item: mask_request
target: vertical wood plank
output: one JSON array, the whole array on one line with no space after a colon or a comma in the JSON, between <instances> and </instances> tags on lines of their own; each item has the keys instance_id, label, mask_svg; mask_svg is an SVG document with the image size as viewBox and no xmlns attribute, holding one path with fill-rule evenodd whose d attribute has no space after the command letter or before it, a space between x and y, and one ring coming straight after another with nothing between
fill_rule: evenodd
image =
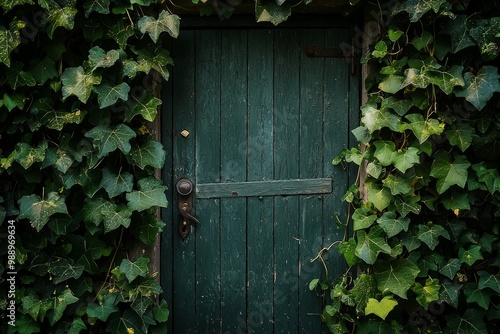
<instances>
[{"instance_id":1,"label":"vertical wood plank","mask_svg":"<svg viewBox=\"0 0 500 334\"><path fill-rule=\"evenodd\" d=\"M331 175L333 180L333 195L325 199L324 210L325 237L324 246L328 247L333 243L343 239L345 229L337 228L337 220L345 224L347 217L347 205L340 200L348 189L347 178L347 171L341 166L332 166L331 161L343 148L347 148L349 133L348 121L349 109L349 94L350 64L347 59L337 58L325 59L325 79L324 83L325 99L324 140L325 144L324 153L324 176ZM325 257L329 270L330 280L344 272L346 268L344 259L335 246L330 251L326 253ZM326 47L338 47L342 45L350 45L349 38L349 29L329 29L326 36Z\"/></svg>"},{"instance_id":2,"label":"vertical wood plank","mask_svg":"<svg viewBox=\"0 0 500 334\"><path fill-rule=\"evenodd\" d=\"M169 305L173 305L173 270L174 266L173 261L174 248L173 241L173 219L174 215L173 192L168 190L166 194L169 207L161 209L161 219L166 225L164 230L160 236L160 284L162 288L162 298L166 300ZM169 188L173 181L173 109L173 90L172 80L168 80L161 91L163 101L165 101L162 105L160 118L161 124L161 128L159 132L162 144L166 151L166 159L164 167L161 171L161 177L163 181ZM172 320L167 323L167 331L172 332ZM169 50L173 50L172 40L168 40L167 47Z\"/></svg>"},{"instance_id":3,"label":"vertical wood plank","mask_svg":"<svg viewBox=\"0 0 500 334\"><path fill-rule=\"evenodd\" d=\"M300 178L323 178L323 80L324 58L308 58L304 52L300 52L300 59ZM300 333L307 333L316 334L321 332L321 322L319 316L322 311L321 300L309 290L308 285L312 279L321 277L322 269L319 263L310 263L310 259L314 257L322 247L323 231L323 198L329 195L300 196L299 232L300 246L299 316ZM301 33L302 50L308 46L321 46L325 45L324 30L310 29L303 29Z\"/></svg>"},{"instance_id":4,"label":"vertical wood plank","mask_svg":"<svg viewBox=\"0 0 500 334\"><path fill-rule=\"evenodd\" d=\"M220 149L221 163L221 182L246 181L247 92L247 30L223 30L221 45L221 143ZM221 307L222 333L232 333L238 325L238 319L246 316L246 198L225 198L221 200Z\"/></svg>"},{"instance_id":5,"label":"vertical wood plank","mask_svg":"<svg viewBox=\"0 0 500 334\"><path fill-rule=\"evenodd\" d=\"M196 163L196 182L220 182L220 73L221 69L220 64L221 53L220 44L220 31L210 30L196 31ZM196 236L196 316L190 321L196 323L197 333L219 333L221 321L220 310L220 200L197 200L195 210L201 223L192 236Z\"/></svg>"},{"instance_id":6,"label":"vertical wood plank","mask_svg":"<svg viewBox=\"0 0 500 334\"><path fill-rule=\"evenodd\" d=\"M274 179L290 179L299 177L299 71L300 67L299 58L299 33L295 28L288 30L279 30L275 32L274 79ZM298 196L287 196L285 197L275 197L274 228L275 277L274 300L274 333L298 333L298 240Z\"/></svg>"},{"instance_id":7,"label":"vertical wood plank","mask_svg":"<svg viewBox=\"0 0 500 334\"><path fill-rule=\"evenodd\" d=\"M248 173L248 181L261 181L273 179L273 38L273 32L269 30L251 30L248 34ZM243 326L239 323L238 328L247 328L249 333L264 334L273 333L273 205L273 200L270 196L261 198L248 198L247 202L248 249L248 281L247 298L248 308L247 317Z\"/></svg>"},{"instance_id":8,"label":"vertical wood plank","mask_svg":"<svg viewBox=\"0 0 500 334\"><path fill-rule=\"evenodd\" d=\"M172 227L171 231L173 243L173 256L174 274L172 316L173 327L178 331L185 333L194 333L196 329L194 322L190 319L196 314L195 305L196 301L195 290L195 245L193 237L184 242L178 233L179 213L177 207L177 196L174 189L175 182L183 177L187 177L196 182L194 172L195 161L194 150L195 144L193 136L185 138L179 134L184 129L193 132L193 127L195 123L195 43L193 31L184 31L182 39L177 40L173 52L175 63L173 76L175 80L172 87L172 93L174 97L181 96L185 98L174 98L172 106L175 114L173 121L173 160L175 164L173 170L172 190L173 196L172 208L173 212L171 223ZM185 58L186 54L191 56Z\"/></svg>"}]
</instances>

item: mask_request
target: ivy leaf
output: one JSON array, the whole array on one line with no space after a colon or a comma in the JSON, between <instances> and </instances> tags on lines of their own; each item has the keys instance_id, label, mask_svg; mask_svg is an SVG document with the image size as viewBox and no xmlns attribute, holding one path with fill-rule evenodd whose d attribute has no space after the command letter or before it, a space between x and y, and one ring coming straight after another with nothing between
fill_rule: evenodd
<instances>
[{"instance_id":1,"label":"ivy leaf","mask_svg":"<svg viewBox=\"0 0 500 334\"><path fill-rule=\"evenodd\" d=\"M449 240L450 236L448 232L440 225L433 224L431 225L419 225L418 228L419 229L418 234L418 239L425 243L432 251L439 243L439 235Z\"/></svg>"},{"instance_id":2,"label":"ivy leaf","mask_svg":"<svg viewBox=\"0 0 500 334\"><path fill-rule=\"evenodd\" d=\"M105 298L103 303L99 304L100 305L93 303L89 303L86 310L89 317L96 318L102 321L107 321L109 315L113 313L118 311L118 309L115 305L116 295L114 294L107 294Z\"/></svg>"},{"instance_id":3,"label":"ivy leaf","mask_svg":"<svg viewBox=\"0 0 500 334\"><path fill-rule=\"evenodd\" d=\"M416 249L420 247L421 243L415 235L409 235L401 239L401 244L405 247L406 247L409 252L411 252Z\"/></svg>"},{"instance_id":4,"label":"ivy leaf","mask_svg":"<svg viewBox=\"0 0 500 334\"><path fill-rule=\"evenodd\" d=\"M419 51L421 50L430 44L433 40L433 36L430 32L426 31L423 31L421 36L420 36L413 38L411 42L415 48Z\"/></svg>"},{"instance_id":5,"label":"ivy leaf","mask_svg":"<svg viewBox=\"0 0 500 334\"><path fill-rule=\"evenodd\" d=\"M368 144L371 139L371 134L369 130L364 126L360 126L351 131L351 132L359 143Z\"/></svg>"},{"instance_id":6,"label":"ivy leaf","mask_svg":"<svg viewBox=\"0 0 500 334\"><path fill-rule=\"evenodd\" d=\"M375 161L368 163L366 166L366 172L371 176L374 178L378 178L381 174L383 170L383 168L381 164L377 161Z\"/></svg>"},{"instance_id":7,"label":"ivy leaf","mask_svg":"<svg viewBox=\"0 0 500 334\"><path fill-rule=\"evenodd\" d=\"M447 138L451 145L458 146L463 153L472 143L474 130L469 123L461 123L453 129L447 130L445 132Z\"/></svg>"},{"instance_id":8,"label":"ivy leaf","mask_svg":"<svg viewBox=\"0 0 500 334\"><path fill-rule=\"evenodd\" d=\"M86 133L85 136L94 140L93 145L99 150L98 157L103 157L107 154L114 151L118 148L125 154L129 154L131 147L129 141L137 135L131 128L124 124L120 124L115 128L110 128L105 125L98 125Z\"/></svg>"},{"instance_id":9,"label":"ivy leaf","mask_svg":"<svg viewBox=\"0 0 500 334\"><path fill-rule=\"evenodd\" d=\"M461 262L460 260L456 258L451 258L453 259L449 259L447 263L439 270L440 271L438 272L447 277L451 280L453 280L457 272L460 270L461 266Z\"/></svg>"},{"instance_id":10,"label":"ivy leaf","mask_svg":"<svg viewBox=\"0 0 500 334\"><path fill-rule=\"evenodd\" d=\"M52 308L52 301L47 299L40 300L36 296L32 295L26 295L22 300L22 310L26 312L35 320L39 320L43 321L45 317L47 311ZM17 328L17 322L16 325Z\"/></svg>"},{"instance_id":11,"label":"ivy leaf","mask_svg":"<svg viewBox=\"0 0 500 334\"><path fill-rule=\"evenodd\" d=\"M472 165L472 169L476 172L478 181L484 183L487 189L492 193L500 189L499 185L500 181L498 170L494 168L490 168L483 162Z\"/></svg>"},{"instance_id":12,"label":"ivy leaf","mask_svg":"<svg viewBox=\"0 0 500 334\"><path fill-rule=\"evenodd\" d=\"M488 310L490 303L490 298L493 293L492 291L480 289L475 283L469 283L465 285L464 294L465 294L467 303L471 303L476 302L478 305L486 310Z\"/></svg>"},{"instance_id":13,"label":"ivy leaf","mask_svg":"<svg viewBox=\"0 0 500 334\"><path fill-rule=\"evenodd\" d=\"M459 292L463 285L455 282L447 281L449 282L446 282L442 283L439 301L441 302L445 302L450 305L456 308L458 307L458 302Z\"/></svg>"},{"instance_id":14,"label":"ivy leaf","mask_svg":"<svg viewBox=\"0 0 500 334\"><path fill-rule=\"evenodd\" d=\"M140 147L136 147L132 149L129 155L132 159L132 160L139 168L144 169L147 165L156 168L160 168L165 164L166 153L161 143L152 140L147 142L147 143Z\"/></svg>"},{"instance_id":15,"label":"ivy leaf","mask_svg":"<svg viewBox=\"0 0 500 334\"><path fill-rule=\"evenodd\" d=\"M391 158L395 167L401 172L404 173L410 168L419 163L420 159L418 154L419 152L418 148L413 147L409 147L403 152L397 151L393 153Z\"/></svg>"},{"instance_id":16,"label":"ivy leaf","mask_svg":"<svg viewBox=\"0 0 500 334\"><path fill-rule=\"evenodd\" d=\"M349 267L353 266L359 262L359 258L357 257L355 253L356 245L356 241L352 237L347 241L341 242L338 247L339 252L343 255Z\"/></svg>"},{"instance_id":17,"label":"ivy leaf","mask_svg":"<svg viewBox=\"0 0 500 334\"><path fill-rule=\"evenodd\" d=\"M357 208L353 214L352 218L354 223L354 228L353 226L354 231L360 230L361 229L365 229L371 226L377 219L377 215L373 214L373 211L369 208Z\"/></svg>"},{"instance_id":18,"label":"ivy leaf","mask_svg":"<svg viewBox=\"0 0 500 334\"><path fill-rule=\"evenodd\" d=\"M108 320L106 330L112 333L123 333L132 332L138 334L144 333L146 332L144 320L133 310L127 309L121 314L118 312L113 313Z\"/></svg>"},{"instance_id":19,"label":"ivy leaf","mask_svg":"<svg viewBox=\"0 0 500 334\"><path fill-rule=\"evenodd\" d=\"M408 13L410 17L410 22L415 22L419 21L422 16L432 9L437 14L442 4L447 2L444 0L407 0L401 4L399 4L394 8L393 12L398 13L404 11Z\"/></svg>"},{"instance_id":20,"label":"ivy leaf","mask_svg":"<svg viewBox=\"0 0 500 334\"><path fill-rule=\"evenodd\" d=\"M129 24L128 20L120 20L115 22L113 26L107 31L107 35L112 39L116 41L120 48L124 50L126 48L128 39L134 35L134 27L130 24Z\"/></svg>"},{"instance_id":21,"label":"ivy leaf","mask_svg":"<svg viewBox=\"0 0 500 334\"><path fill-rule=\"evenodd\" d=\"M24 218L29 219L33 227L39 232L48 221L53 214L59 213L68 214L67 208L65 202L65 198L61 196L56 192L50 192L45 199L42 200L38 195L23 196L18 202L20 209L20 213L17 219L22 219Z\"/></svg>"},{"instance_id":22,"label":"ivy leaf","mask_svg":"<svg viewBox=\"0 0 500 334\"><path fill-rule=\"evenodd\" d=\"M58 76L58 74L54 60L47 56L43 59L36 59L30 63L31 66L29 71L33 77L38 83L43 85L46 81L54 78Z\"/></svg>"},{"instance_id":23,"label":"ivy leaf","mask_svg":"<svg viewBox=\"0 0 500 334\"><path fill-rule=\"evenodd\" d=\"M107 52L103 49L98 46L95 46L89 50L89 55L88 60L86 64L92 73L96 68L107 68L113 66L119 58L119 50L111 50Z\"/></svg>"},{"instance_id":24,"label":"ivy leaf","mask_svg":"<svg viewBox=\"0 0 500 334\"><path fill-rule=\"evenodd\" d=\"M89 18L89 16L92 12L96 12L100 14L108 14L110 13L109 8L110 0L86 0L85 4L84 2L85 17Z\"/></svg>"},{"instance_id":25,"label":"ivy leaf","mask_svg":"<svg viewBox=\"0 0 500 334\"><path fill-rule=\"evenodd\" d=\"M134 224L134 233L144 244L149 246L153 246L157 238L158 233L162 232L166 225L163 221L159 220L154 216L150 216L138 224Z\"/></svg>"},{"instance_id":26,"label":"ivy leaf","mask_svg":"<svg viewBox=\"0 0 500 334\"><path fill-rule=\"evenodd\" d=\"M457 185L463 189L467 181L468 174L467 170L471 164L464 155L458 155L452 163L452 158L450 153L442 151L435 154L435 159L432 164L431 171L429 175L437 179L436 188L439 194L442 194L452 186Z\"/></svg>"},{"instance_id":27,"label":"ivy leaf","mask_svg":"<svg viewBox=\"0 0 500 334\"><path fill-rule=\"evenodd\" d=\"M407 231L409 226L410 220L409 218L403 218L401 217L397 218L396 213L388 211L384 213L381 217L377 219L377 223L383 228L386 233L388 238L390 238L398 234L402 231Z\"/></svg>"},{"instance_id":28,"label":"ivy leaf","mask_svg":"<svg viewBox=\"0 0 500 334\"><path fill-rule=\"evenodd\" d=\"M264 4L262 0L255 0L255 13L257 22L270 22L276 26L281 23L287 20L291 13L291 7L287 5L280 6L280 5L271 2Z\"/></svg>"},{"instance_id":29,"label":"ivy leaf","mask_svg":"<svg viewBox=\"0 0 500 334\"><path fill-rule=\"evenodd\" d=\"M72 30L74 26L74 18L78 11L76 8L71 7L67 6L61 7L58 6L48 11L47 24L47 34L52 40L54 31L59 27L63 27L68 30Z\"/></svg>"},{"instance_id":30,"label":"ivy leaf","mask_svg":"<svg viewBox=\"0 0 500 334\"><path fill-rule=\"evenodd\" d=\"M483 320L484 316L484 312L474 308L468 308L464 313L462 317L456 314L450 314L444 317L446 318L448 329L450 333L463 334L483 334L488 332L487 327Z\"/></svg>"},{"instance_id":31,"label":"ivy leaf","mask_svg":"<svg viewBox=\"0 0 500 334\"><path fill-rule=\"evenodd\" d=\"M95 224L96 226L103 222L104 226L104 232L106 233L121 227L119 226L129 227L131 221L132 211L125 206L112 203L104 199L100 198L95 199L87 198L84 203L82 212L84 221Z\"/></svg>"},{"instance_id":32,"label":"ivy leaf","mask_svg":"<svg viewBox=\"0 0 500 334\"><path fill-rule=\"evenodd\" d=\"M20 143L16 145L15 154L14 158L25 170L29 169L34 163L39 162L43 162L48 148L48 144L47 141L43 141L35 148L26 143Z\"/></svg>"},{"instance_id":33,"label":"ivy leaf","mask_svg":"<svg viewBox=\"0 0 500 334\"><path fill-rule=\"evenodd\" d=\"M25 4L34 4L33 1L34 0L0 0L0 7L2 7L3 8L5 13L11 11L15 6Z\"/></svg>"},{"instance_id":34,"label":"ivy leaf","mask_svg":"<svg viewBox=\"0 0 500 334\"><path fill-rule=\"evenodd\" d=\"M395 94L399 91L404 88L405 77L397 75L388 75L384 80L379 83L378 88L384 92L391 94Z\"/></svg>"},{"instance_id":35,"label":"ivy leaf","mask_svg":"<svg viewBox=\"0 0 500 334\"><path fill-rule=\"evenodd\" d=\"M389 189L390 189L392 195L407 194L413 189L410 186L410 180L401 176L401 175L397 174L395 175L391 174L386 177L386 178L382 180L383 185Z\"/></svg>"},{"instance_id":36,"label":"ivy leaf","mask_svg":"<svg viewBox=\"0 0 500 334\"><path fill-rule=\"evenodd\" d=\"M425 286L422 286L419 282L415 283L415 285L412 289L417 295L416 299L419 303L421 305L427 310L430 303L439 299L439 293L441 286L438 279L427 278L426 281Z\"/></svg>"},{"instance_id":37,"label":"ivy leaf","mask_svg":"<svg viewBox=\"0 0 500 334\"><path fill-rule=\"evenodd\" d=\"M18 62L14 62L16 63L11 64L10 68L6 68L4 69L7 79L8 84L14 91L19 90L20 87L26 87L24 86L32 87L36 85L36 81L33 76L31 72L27 72L23 70L23 64ZM19 93L15 93L6 94L9 95L22 95Z\"/></svg>"},{"instance_id":38,"label":"ivy leaf","mask_svg":"<svg viewBox=\"0 0 500 334\"><path fill-rule=\"evenodd\" d=\"M125 121L130 122L135 116L140 115L147 121L153 122L156 117L157 113L157 109L159 105L163 102L157 98L152 96L151 91L148 90L143 93L141 97L137 98L132 95L134 101L131 108L127 109L125 115Z\"/></svg>"},{"instance_id":39,"label":"ivy leaf","mask_svg":"<svg viewBox=\"0 0 500 334\"><path fill-rule=\"evenodd\" d=\"M498 54L498 47L495 42L498 32L500 28L500 17L492 17L485 20L475 20L475 26L470 29L469 33L472 38L476 41L478 45L484 60L488 61L494 59Z\"/></svg>"},{"instance_id":40,"label":"ivy leaf","mask_svg":"<svg viewBox=\"0 0 500 334\"><path fill-rule=\"evenodd\" d=\"M387 127L393 131L397 131L400 118L389 111L384 109L380 110L376 108L376 105L368 103L361 108L363 116L361 120L367 129L372 133L377 130Z\"/></svg>"},{"instance_id":41,"label":"ivy leaf","mask_svg":"<svg viewBox=\"0 0 500 334\"><path fill-rule=\"evenodd\" d=\"M489 273L485 271L479 271L478 273L480 278L479 279L478 288L481 289L486 289L488 288L494 291L498 294L500 293L500 274L494 275Z\"/></svg>"},{"instance_id":42,"label":"ivy leaf","mask_svg":"<svg viewBox=\"0 0 500 334\"><path fill-rule=\"evenodd\" d=\"M500 76L496 67L492 66L484 66L477 72L477 76L469 72L465 73L464 77L465 81L465 87L456 89L454 94L458 97L463 97L479 110L482 110L494 93L500 91Z\"/></svg>"},{"instance_id":43,"label":"ivy leaf","mask_svg":"<svg viewBox=\"0 0 500 334\"><path fill-rule=\"evenodd\" d=\"M420 144L426 141L431 135L440 134L444 131L444 124L441 124L437 119L431 119L425 120L421 114L410 114L405 116L411 123L400 125L400 130L410 129L418 140Z\"/></svg>"},{"instance_id":44,"label":"ivy leaf","mask_svg":"<svg viewBox=\"0 0 500 334\"><path fill-rule=\"evenodd\" d=\"M383 100L381 104L382 108L389 108L394 110L398 115L403 116L408 112L413 105L412 101L408 99L400 99L394 96L390 96L390 97Z\"/></svg>"},{"instance_id":45,"label":"ivy leaf","mask_svg":"<svg viewBox=\"0 0 500 334\"><path fill-rule=\"evenodd\" d=\"M364 261L368 264L374 264L377 258L379 253L382 252L387 254L391 254L391 247L387 243L384 237L384 232L381 227L376 226L370 230L368 234L363 230L360 230L357 234L358 242L355 251L355 255Z\"/></svg>"},{"instance_id":46,"label":"ivy leaf","mask_svg":"<svg viewBox=\"0 0 500 334\"><path fill-rule=\"evenodd\" d=\"M114 173L107 167L103 169L103 176L100 185L100 187L104 188L108 194L109 197L112 198L119 195L123 193L132 191L133 185L133 175L127 172L116 174Z\"/></svg>"},{"instance_id":47,"label":"ivy leaf","mask_svg":"<svg viewBox=\"0 0 500 334\"><path fill-rule=\"evenodd\" d=\"M66 288L62 293L58 295L53 298L53 312L49 316L49 321L52 327L57 321L60 320L67 306L77 302L80 298L75 297L70 289Z\"/></svg>"},{"instance_id":48,"label":"ivy leaf","mask_svg":"<svg viewBox=\"0 0 500 334\"><path fill-rule=\"evenodd\" d=\"M159 37L162 32L167 32L172 38L177 38L180 28L180 19L177 15L168 13L167 11L163 10L159 15L158 20L155 20L155 18L149 16L145 16L140 19L138 23L138 27L140 31L144 34L148 33L155 44L157 42Z\"/></svg>"},{"instance_id":49,"label":"ivy leaf","mask_svg":"<svg viewBox=\"0 0 500 334\"><path fill-rule=\"evenodd\" d=\"M94 86L93 89L98 95L98 102L101 109L108 107L116 103L120 99L124 101L128 101L128 95L130 88L127 83L123 82L115 86L112 86L104 84L98 86Z\"/></svg>"},{"instance_id":50,"label":"ivy leaf","mask_svg":"<svg viewBox=\"0 0 500 334\"><path fill-rule=\"evenodd\" d=\"M137 56L137 61L130 60L128 59L123 61L123 74L133 79L139 71L147 74L152 69L156 70L165 80L169 80L169 73L167 65L172 65L173 61L169 54L169 52L160 46L137 50L133 47L132 50Z\"/></svg>"},{"instance_id":51,"label":"ivy leaf","mask_svg":"<svg viewBox=\"0 0 500 334\"><path fill-rule=\"evenodd\" d=\"M72 112L67 112L63 110L58 110L54 109L54 102L48 98L42 98L34 103L30 111L37 116L40 122L49 129L53 129L61 131L66 123L73 123L78 124L82 122L86 114L86 112L80 110L76 110Z\"/></svg>"},{"instance_id":52,"label":"ivy leaf","mask_svg":"<svg viewBox=\"0 0 500 334\"><path fill-rule=\"evenodd\" d=\"M442 32L447 33L451 36L451 49L452 53L455 53L470 46L472 46L476 44L469 34L470 29L468 26L468 21L465 15L459 15L453 20L448 20L448 24Z\"/></svg>"},{"instance_id":53,"label":"ivy leaf","mask_svg":"<svg viewBox=\"0 0 500 334\"><path fill-rule=\"evenodd\" d=\"M62 173L66 173L71 166L75 160L68 151L62 148L57 148L53 147L48 149L46 153L45 159L41 167L42 169L49 166L53 166Z\"/></svg>"},{"instance_id":54,"label":"ivy leaf","mask_svg":"<svg viewBox=\"0 0 500 334\"><path fill-rule=\"evenodd\" d=\"M368 195L368 200L380 211L381 211L388 207L391 202L392 202L393 198L392 194L391 194L390 190L382 186L383 187L374 182L370 181L366 182L366 186Z\"/></svg>"},{"instance_id":55,"label":"ivy leaf","mask_svg":"<svg viewBox=\"0 0 500 334\"><path fill-rule=\"evenodd\" d=\"M391 141L384 141L378 140L373 143L376 149L373 155L379 161L382 166L387 166L391 164L393 160L393 154L395 151L395 143Z\"/></svg>"},{"instance_id":56,"label":"ivy leaf","mask_svg":"<svg viewBox=\"0 0 500 334\"><path fill-rule=\"evenodd\" d=\"M407 259L397 259L390 262L383 260L378 260L373 267L375 277L376 277L378 289L383 293L391 292L400 297L406 299L406 293L415 283L415 279L420 271L416 265Z\"/></svg>"},{"instance_id":57,"label":"ivy leaf","mask_svg":"<svg viewBox=\"0 0 500 334\"><path fill-rule=\"evenodd\" d=\"M461 247L458 252L459 258L462 263L466 263L467 265L472 266L476 261L484 259L481 253L481 246L479 245L472 245L466 250Z\"/></svg>"},{"instance_id":58,"label":"ivy leaf","mask_svg":"<svg viewBox=\"0 0 500 334\"><path fill-rule=\"evenodd\" d=\"M162 299L159 305L153 309L153 315L155 320L161 323L166 322L168 322L167 321L169 317L169 311L167 302L163 299Z\"/></svg>"},{"instance_id":59,"label":"ivy leaf","mask_svg":"<svg viewBox=\"0 0 500 334\"><path fill-rule=\"evenodd\" d=\"M139 257L133 262L127 259L123 259L120 265L120 271L125 274L129 283L133 281L136 277L141 276L143 277L147 275L148 269L149 258Z\"/></svg>"},{"instance_id":60,"label":"ivy leaf","mask_svg":"<svg viewBox=\"0 0 500 334\"><path fill-rule=\"evenodd\" d=\"M460 192L456 191L458 192L453 192L449 194L450 198L445 198L442 202L445 208L452 211L459 210L470 210L470 203L467 192Z\"/></svg>"},{"instance_id":61,"label":"ivy leaf","mask_svg":"<svg viewBox=\"0 0 500 334\"><path fill-rule=\"evenodd\" d=\"M94 85L100 84L101 80L101 77L93 74L92 73L88 74L85 73L83 67L79 66L80 67L75 67L67 68L61 76L63 100L72 95L76 95L81 102L86 103L92 91Z\"/></svg>"},{"instance_id":62,"label":"ivy leaf","mask_svg":"<svg viewBox=\"0 0 500 334\"><path fill-rule=\"evenodd\" d=\"M54 261L50 263L49 272L55 277L54 284L58 284L71 278L77 279L83 274L84 267L80 265L75 265L71 263L67 260L62 258L59 258Z\"/></svg>"},{"instance_id":63,"label":"ivy leaf","mask_svg":"<svg viewBox=\"0 0 500 334\"><path fill-rule=\"evenodd\" d=\"M384 296L380 302L376 299L372 298L369 299L367 304L365 308L365 315L374 314L378 316L384 320L387 316L394 308L394 307L398 305L398 302L394 300L393 296Z\"/></svg>"},{"instance_id":64,"label":"ivy leaf","mask_svg":"<svg viewBox=\"0 0 500 334\"><path fill-rule=\"evenodd\" d=\"M84 221L92 223L96 225L100 224L108 215L112 215L115 210L116 205L102 198L86 198L84 202L82 212Z\"/></svg>"},{"instance_id":65,"label":"ivy leaf","mask_svg":"<svg viewBox=\"0 0 500 334\"><path fill-rule=\"evenodd\" d=\"M163 185L161 181L156 179L153 177L149 177L138 180L138 184L139 190L130 192L126 194L126 198L128 201L128 206L131 210L136 211L142 211L150 208L156 206L163 207L167 207L168 203L165 194L166 186Z\"/></svg>"},{"instance_id":66,"label":"ivy leaf","mask_svg":"<svg viewBox=\"0 0 500 334\"><path fill-rule=\"evenodd\" d=\"M378 58L382 58L386 56L387 52L387 44L384 42L386 41L380 40L382 41L377 42L375 46L374 45L374 50L372 53L373 57Z\"/></svg>"},{"instance_id":67,"label":"ivy leaf","mask_svg":"<svg viewBox=\"0 0 500 334\"><path fill-rule=\"evenodd\" d=\"M123 205L117 205L113 204L113 210L105 212L103 215L104 229L105 233L112 231L122 226L126 228L130 226L131 221L132 211L127 207Z\"/></svg>"},{"instance_id":68,"label":"ivy leaf","mask_svg":"<svg viewBox=\"0 0 500 334\"><path fill-rule=\"evenodd\" d=\"M1 44L0 53L0 62L4 63L5 65L10 66L11 63L10 58L10 54L21 42L20 31L25 25L24 21L17 20L13 20L10 25L8 29L0 25L0 46Z\"/></svg>"}]
</instances>

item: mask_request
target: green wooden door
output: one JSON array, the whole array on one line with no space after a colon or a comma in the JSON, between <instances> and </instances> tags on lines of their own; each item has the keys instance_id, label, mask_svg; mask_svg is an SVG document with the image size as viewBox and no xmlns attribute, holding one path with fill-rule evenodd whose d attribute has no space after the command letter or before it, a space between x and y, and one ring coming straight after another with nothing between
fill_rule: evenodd
<instances>
[{"instance_id":1,"label":"green wooden door","mask_svg":"<svg viewBox=\"0 0 500 334\"><path fill-rule=\"evenodd\" d=\"M319 317L322 307L320 298L308 289L309 282L323 273L321 261L311 262L320 250L343 238L344 230L337 228L337 217L344 220L346 208L340 202L350 182L347 172L330 164L333 157L349 144L350 115L357 115L358 105L357 82L346 59L314 57L309 59L304 48L311 46L336 48L350 41L350 30L346 28L240 29L185 30L172 48L174 63L171 84L166 90L162 129L165 145L171 149L172 170L164 173L165 180L172 184L171 207L163 213L169 225L162 238L162 285L172 310L170 324L173 333L321 333L323 329ZM190 178L195 186L193 212L200 222L183 241L178 232L179 217L175 184L181 178ZM345 268L340 254L332 249L326 256L332 278Z\"/></svg>"}]
</instances>

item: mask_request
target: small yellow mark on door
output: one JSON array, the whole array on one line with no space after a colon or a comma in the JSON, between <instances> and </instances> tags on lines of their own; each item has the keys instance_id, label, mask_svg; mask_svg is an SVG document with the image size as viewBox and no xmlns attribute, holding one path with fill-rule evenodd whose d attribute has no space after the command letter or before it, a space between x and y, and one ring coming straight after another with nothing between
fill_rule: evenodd
<instances>
[{"instance_id":1,"label":"small yellow mark on door","mask_svg":"<svg viewBox=\"0 0 500 334\"><path fill-rule=\"evenodd\" d=\"M187 138L190 134L191 133L187 130L185 128L182 132L181 130L181 135L185 138Z\"/></svg>"}]
</instances>

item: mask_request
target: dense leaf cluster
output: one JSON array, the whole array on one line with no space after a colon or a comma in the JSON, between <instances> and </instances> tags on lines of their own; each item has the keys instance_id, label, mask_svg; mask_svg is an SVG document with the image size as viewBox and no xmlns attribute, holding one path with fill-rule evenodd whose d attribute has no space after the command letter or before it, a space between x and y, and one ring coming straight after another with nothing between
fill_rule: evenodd
<instances>
[{"instance_id":1,"label":"dense leaf cluster","mask_svg":"<svg viewBox=\"0 0 500 334\"><path fill-rule=\"evenodd\" d=\"M126 333L165 332L169 309L164 301L158 301L161 289L153 274L148 272L149 258L141 256L131 257L129 252L136 244L152 245L164 225L156 215L156 208L167 206L164 184L154 177L154 171L164 164L166 153L150 129L162 100L156 97L161 79L169 79L167 66L173 62L160 42L160 35L177 37L180 19L168 11L162 1L152 0L0 0L0 179L0 255L7 260L6 242L10 225L15 227L15 265L2 260L0 264L0 307L1 327L12 333L60 333L99 332ZM15 293L16 310L15 326L7 326L7 307L13 297L7 295L7 272L16 272Z\"/></svg>"},{"instance_id":2,"label":"dense leaf cluster","mask_svg":"<svg viewBox=\"0 0 500 334\"><path fill-rule=\"evenodd\" d=\"M373 75L368 80L368 101L362 108L361 126L352 131L364 149L354 148L344 151L333 163L339 164L345 161L366 167L366 189L361 195L354 186L344 198L355 207L351 219L354 235L338 247L352 268L337 282L314 280L309 287L328 293L330 298L322 316L332 333L350 332L355 328L358 333L497 333L500 326L500 237L500 93L499 57L500 51L500 4L496 1L401 0L384 2L372 10L383 32L363 59L371 65Z\"/></svg>"}]
</instances>

